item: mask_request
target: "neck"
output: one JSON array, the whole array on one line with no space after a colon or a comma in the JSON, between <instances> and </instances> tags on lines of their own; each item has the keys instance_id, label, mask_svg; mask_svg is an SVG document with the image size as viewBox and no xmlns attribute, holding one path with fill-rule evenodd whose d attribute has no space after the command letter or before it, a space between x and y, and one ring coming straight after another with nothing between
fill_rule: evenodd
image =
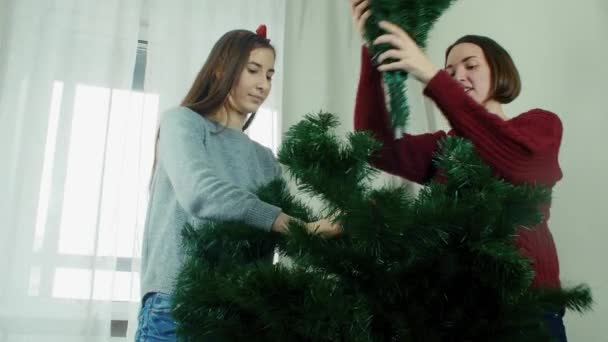
<instances>
[{"instance_id":1,"label":"neck","mask_svg":"<svg viewBox=\"0 0 608 342\"><path fill-rule=\"evenodd\" d=\"M229 128L235 129L240 131L243 127L246 119L246 114L241 113L235 110L228 110L224 107L222 107L211 115L209 117L210 119L219 123Z\"/></svg>"},{"instance_id":2,"label":"neck","mask_svg":"<svg viewBox=\"0 0 608 342\"><path fill-rule=\"evenodd\" d=\"M504 112L502 104L498 102L493 100L488 100L484 105L485 108L491 113L495 114L504 120L508 120L508 118Z\"/></svg>"}]
</instances>

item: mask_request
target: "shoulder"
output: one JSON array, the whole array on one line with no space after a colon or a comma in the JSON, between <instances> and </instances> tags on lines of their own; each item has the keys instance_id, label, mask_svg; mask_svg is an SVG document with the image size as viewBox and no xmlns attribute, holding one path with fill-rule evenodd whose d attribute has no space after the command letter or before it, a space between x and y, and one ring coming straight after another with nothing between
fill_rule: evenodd
<instances>
[{"instance_id":1,"label":"shoulder","mask_svg":"<svg viewBox=\"0 0 608 342\"><path fill-rule=\"evenodd\" d=\"M523 133L535 142L542 146L546 146L559 147L562 138L563 130L562 122L558 115L553 112L539 108L535 108L521 114L510 121Z\"/></svg>"},{"instance_id":2,"label":"shoulder","mask_svg":"<svg viewBox=\"0 0 608 342\"><path fill-rule=\"evenodd\" d=\"M538 124L545 127L549 126L554 127L562 127L562 122L558 115L553 112L543 109L535 108L521 114L514 118L514 120L520 121L523 123L532 125L533 124Z\"/></svg>"},{"instance_id":3,"label":"shoulder","mask_svg":"<svg viewBox=\"0 0 608 342\"><path fill-rule=\"evenodd\" d=\"M250 138L249 138L256 151L257 155L263 159L268 162L275 163L277 162L273 151L269 148Z\"/></svg>"},{"instance_id":4,"label":"shoulder","mask_svg":"<svg viewBox=\"0 0 608 342\"><path fill-rule=\"evenodd\" d=\"M561 135L563 128L562 122L558 115L553 112L544 109L536 108L521 114L514 119L515 122L539 133L556 134Z\"/></svg>"},{"instance_id":5,"label":"shoulder","mask_svg":"<svg viewBox=\"0 0 608 342\"><path fill-rule=\"evenodd\" d=\"M178 107L170 108L161 113L160 118L160 125L161 131L172 131L176 130L183 131L185 130L190 131L195 131L201 134L206 135L208 131L214 131L214 124L202 115L186 107L180 106Z\"/></svg>"},{"instance_id":6,"label":"shoulder","mask_svg":"<svg viewBox=\"0 0 608 342\"><path fill-rule=\"evenodd\" d=\"M248 137L250 140L253 147L256 158L263 168L267 170L272 173L273 177L279 176L281 172L281 167L272 149L263 145L256 141L255 141Z\"/></svg>"},{"instance_id":7,"label":"shoulder","mask_svg":"<svg viewBox=\"0 0 608 342\"><path fill-rule=\"evenodd\" d=\"M209 119L187 107L180 106L168 109L164 111L160 114L160 124L162 125L165 123L187 123L199 125L206 125L206 126L211 124Z\"/></svg>"},{"instance_id":8,"label":"shoulder","mask_svg":"<svg viewBox=\"0 0 608 342\"><path fill-rule=\"evenodd\" d=\"M171 121L200 120L201 116L197 113L190 109L182 106L174 107L168 109L164 111L160 114L160 122Z\"/></svg>"}]
</instances>

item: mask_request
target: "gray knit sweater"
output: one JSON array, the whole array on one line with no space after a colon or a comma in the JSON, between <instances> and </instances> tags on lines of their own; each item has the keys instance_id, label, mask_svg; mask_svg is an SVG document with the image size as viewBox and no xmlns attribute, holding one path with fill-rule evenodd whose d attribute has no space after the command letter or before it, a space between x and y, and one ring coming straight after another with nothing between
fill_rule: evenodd
<instances>
[{"instance_id":1,"label":"gray knit sweater","mask_svg":"<svg viewBox=\"0 0 608 342\"><path fill-rule=\"evenodd\" d=\"M152 188L143 237L141 276L141 296L151 292L173 293L175 279L185 256L181 247L181 230L186 222L196 227L208 221L239 220L263 230L269 230L282 209L262 201L251 191L281 175L280 166L270 150L253 141L241 131L222 126L184 107L180 107L165 112L161 119L158 157L152 183Z\"/></svg>"}]
</instances>

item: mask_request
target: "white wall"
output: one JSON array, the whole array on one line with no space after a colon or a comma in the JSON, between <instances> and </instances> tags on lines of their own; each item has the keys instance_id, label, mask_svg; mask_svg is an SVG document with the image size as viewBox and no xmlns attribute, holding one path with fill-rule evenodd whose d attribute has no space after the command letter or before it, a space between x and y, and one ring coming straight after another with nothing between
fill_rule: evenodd
<instances>
[{"instance_id":1,"label":"white wall","mask_svg":"<svg viewBox=\"0 0 608 342\"><path fill-rule=\"evenodd\" d=\"M6 48L7 44L6 40L7 38L7 34L9 18L9 12L10 10L8 0L0 0L0 50ZM0 61L0 79L2 81L6 66L6 62L4 59L7 54L1 54ZM0 82L0 90L2 85ZM0 112L0 116L2 115Z\"/></svg>"},{"instance_id":2,"label":"white wall","mask_svg":"<svg viewBox=\"0 0 608 342\"><path fill-rule=\"evenodd\" d=\"M0 225L0 234L3 238L0 242L0 251L6 251L11 241L9 233L9 215L8 211L9 205L6 200L0 201L0 222L5 223ZM12 141L8 134L3 134L7 131L2 127L8 127L12 128L12 120L6 112L0 110L0 156L4 159L8 150L12 144ZM9 8L7 0L0 0L0 51L6 49L8 32ZM4 164L0 171L0 188L3 193L10 192L9 185L2 181L8 181L11 175L11 170ZM0 53L0 93L4 88L3 82L7 67L7 54ZM7 257L0 261L0 274L4 275L7 271L10 262ZM0 298L2 298L6 283L3 278L0 278ZM3 330L0 326L0 336L2 336ZM0 109L4 107L0 100Z\"/></svg>"},{"instance_id":3,"label":"white wall","mask_svg":"<svg viewBox=\"0 0 608 342\"><path fill-rule=\"evenodd\" d=\"M299 121L304 114L321 110L330 111L340 115L345 119L341 129L345 131L353 129L351 114L354 107L354 94L358 77L358 58L355 58L361 42L353 35L346 5L344 1L309 0L307 1L287 1L287 8L284 59L283 124L284 131Z\"/></svg>"},{"instance_id":4,"label":"white wall","mask_svg":"<svg viewBox=\"0 0 608 342\"><path fill-rule=\"evenodd\" d=\"M0 0L0 37L2 37L5 32L3 32L7 29L5 27L6 25L8 20L9 12L8 0ZM1 48L3 45L0 45ZM1 40L0 43L1 44Z\"/></svg>"},{"instance_id":5,"label":"white wall","mask_svg":"<svg viewBox=\"0 0 608 342\"><path fill-rule=\"evenodd\" d=\"M553 0L465 0L461 0L444 15L430 35L428 52L435 64L442 65L444 49L457 38L468 33L487 35L498 41L511 53L522 75L523 94L505 109L513 115L537 106L556 112L563 121L564 135L560 159L565 178L556 186L550 227L557 243L564 285L587 282L592 288L596 303L594 312L581 316L572 313L565 318L570 341L608 341L602 325L608 322L608 273L602 264L603 246L608 239L608 209L601 195L608 193L608 155L601 140L603 130L608 126L608 111L603 99L608 93L608 0L557 1ZM347 0L300 0L287 2L285 61L285 78L283 131L301 119L304 114L323 109L338 113L343 123L341 133L352 130L352 116L359 66L359 40L352 30ZM413 115L408 129L416 133L429 128L424 112L420 87L412 84L409 91ZM438 115L437 120L440 128L445 128L445 121Z\"/></svg>"}]
</instances>

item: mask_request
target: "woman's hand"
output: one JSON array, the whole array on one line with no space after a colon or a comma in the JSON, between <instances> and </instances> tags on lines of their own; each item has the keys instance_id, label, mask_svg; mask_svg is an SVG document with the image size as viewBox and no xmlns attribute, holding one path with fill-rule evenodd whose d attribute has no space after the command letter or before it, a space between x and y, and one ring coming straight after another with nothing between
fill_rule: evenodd
<instances>
[{"instance_id":1,"label":"woman's hand","mask_svg":"<svg viewBox=\"0 0 608 342\"><path fill-rule=\"evenodd\" d=\"M293 219L294 218L282 212L277 216L277 217L273 223L271 229L272 231L284 234L288 233L288 228L287 228L289 221Z\"/></svg>"},{"instance_id":2,"label":"woman's hand","mask_svg":"<svg viewBox=\"0 0 608 342\"><path fill-rule=\"evenodd\" d=\"M377 63L381 63L389 58L395 60L388 64L383 64L378 67L378 71L401 70L409 73L421 82L425 84L431 80L439 70L430 60L411 37L402 29L397 25L384 21L380 21L379 27L388 32L378 37L373 43L375 45L386 43L391 45L393 48L379 55L377 59Z\"/></svg>"},{"instance_id":3,"label":"woman's hand","mask_svg":"<svg viewBox=\"0 0 608 342\"><path fill-rule=\"evenodd\" d=\"M365 41L364 32L364 27L367 20L370 17L371 13L369 9L369 0L348 0L350 5L352 19L355 29L363 40Z\"/></svg>"},{"instance_id":4,"label":"woman's hand","mask_svg":"<svg viewBox=\"0 0 608 342\"><path fill-rule=\"evenodd\" d=\"M310 233L321 235L324 237L333 237L337 236L341 234L343 229L339 222L332 222L332 220L328 218L325 218L314 222L311 222L306 224L307 231Z\"/></svg>"},{"instance_id":5,"label":"woman's hand","mask_svg":"<svg viewBox=\"0 0 608 342\"><path fill-rule=\"evenodd\" d=\"M314 222L305 223L306 230L310 233L315 234L319 234L325 237L332 237L340 235L342 232L342 225L338 222L334 222L335 220L329 218L325 218ZM294 218L281 212L272 225L271 230L277 232L284 234L289 233L288 225L290 220L298 220Z\"/></svg>"}]
</instances>

